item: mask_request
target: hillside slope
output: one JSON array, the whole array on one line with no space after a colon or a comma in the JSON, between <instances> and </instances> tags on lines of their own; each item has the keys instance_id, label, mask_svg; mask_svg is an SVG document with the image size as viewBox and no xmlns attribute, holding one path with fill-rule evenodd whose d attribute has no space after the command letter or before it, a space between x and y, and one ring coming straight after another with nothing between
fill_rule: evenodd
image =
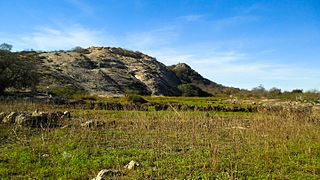
<instances>
[{"instance_id":1,"label":"hillside slope","mask_svg":"<svg viewBox=\"0 0 320 180\"><path fill-rule=\"evenodd\" d=\"M204 91L209 93L213 95L216 94L220 94L224 93L228 94L232 92L239 91L239 89L231 87L227 87L220 84L218 84L207 79L203 77L197 72L194 70L188 65L184 63L180 63L175 65L169 66L169 69L173 71L178 77L180 79L181 83L190 84L194 85L194 86L198 87Z\"/></svg>"},{"instance_id":2,"label":"hillside slope","mask_svg":"<svg viewBox=\"0 0 320 180\"><path fill-rule=\"evenodd\" d=\"M42 62L41 68L42 78L42 86L65 86L67 85L76 88L82 89L94 94L105 95L119 95L123 94L127 91L136 91L144 95L181 95L177 87L180 82L176 75L163 64L157 61L156 59L141 53L126 50L119 48L97 47L90 48L76 51L48 52L39 54Z\"/></svg>"},{"instance_id":3,"label":"hillside slope","mask_svg":"<svg viewBox=\"0 0 320 180\"><path fill-rule=\"evenodd\" d=\"M83 90L93 94L108 96L120 96L125 94L129 91L134 91L144 95L155 95L178 96L182 94L178 87L182 84L189 84L197 87L211 94L222 93L232 89L213 82L203 77L186 64L179 64L168 67L158 61L154 58L140 52L127 50L121 48L103 47L91 47L86 49L79 48L71 51L61 51L37 53L37 60L40 65L41 80L38 88L45 91L56 88L65 87Z\"/></svg>"}]
</instances>

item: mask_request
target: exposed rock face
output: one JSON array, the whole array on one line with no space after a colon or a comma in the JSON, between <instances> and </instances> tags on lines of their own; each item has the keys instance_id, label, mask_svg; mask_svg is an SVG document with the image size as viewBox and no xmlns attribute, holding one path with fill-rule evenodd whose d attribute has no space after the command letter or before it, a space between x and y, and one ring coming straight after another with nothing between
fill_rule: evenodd
<instances>
[{"instance_id":1,"label":"exposed rock face","mask_svg":"<svg viewBox=\"0 0 320 180\"><path fill-rule=\"evenodd\" d=\"M142 53L125 50L120 48L98 47L92 47L81 51L69 51L40 53L38 56L41 63L42 83L43 86L62 86L69 85L76 88L82 89L94 94L105 95L119 95L123 94L128 90L133 90L137 91L141 94L148 95L181 95L177 87L180 83L180 81L176 74L170 70L163 64L157 61L156 59Z\"/></svg>"},{"instance_id":2,"label":"exposed rock face","mask_svg":"<svg viewBox=\"0 0 320 180\"><path fill-rule=\"evenodd\" d=\"M130 92L135 91L142 95L155 95L178 96L183 93L177 86L184 84L195 86L210 94L223 93L228 93L232 94L232 92L239 91L239 89L224 86L211 81L203 77L187 65L182 63L168 67L158 61L154 58L139 52L127 50L121 48L101 47L91 47L86 49L79 48L75 50L69 51L45 52L32 54L32 58L36 60L40 66L39 70L41 75L41 82L37 88L41 91L53 92L52 89L56 88L67 87L73 89L84 90L92 94L107 96L122 96Z\"/></svg>"}]
</instances>

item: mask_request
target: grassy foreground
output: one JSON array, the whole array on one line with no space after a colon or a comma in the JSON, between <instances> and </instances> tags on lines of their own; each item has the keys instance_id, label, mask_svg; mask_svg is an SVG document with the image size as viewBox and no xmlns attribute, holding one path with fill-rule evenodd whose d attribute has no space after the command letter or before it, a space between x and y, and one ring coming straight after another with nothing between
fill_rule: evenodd
<instances>
[{"instance_id":1,"label":"grassy foreground","mask_svg":"<svg viewBox=\"0 0 320 180\"><path fill-rule=\"evenodd\" d=\"M65 128L38 129L21 128L0 124L0 179L26 179L30 178L43 179L93 179L101 169L113 169L122 171L121 176L109 178L126 179L233 179L239 178L270 179L320 179L320 126L319 117L298 116L286 113L237 113L182 111L114 111L69 109L73 115L72 119L62 122ZM31 111L37 108L44 111L65 110L53 107L34 104L0 105L0 111ZM89 120L96 120L104 122L104 126L88 128L79 125ZM138 161L141 166L133 170L127 170L123 167L132 160Z\"/></svg>"}]
</instances>

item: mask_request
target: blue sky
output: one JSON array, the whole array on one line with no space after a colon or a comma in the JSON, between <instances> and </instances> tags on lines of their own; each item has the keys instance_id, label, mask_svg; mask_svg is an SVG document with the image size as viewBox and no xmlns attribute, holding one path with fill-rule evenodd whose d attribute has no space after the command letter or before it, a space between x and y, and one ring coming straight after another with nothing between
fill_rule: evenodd
<instances>
[{"instance_id":1,"label":"blue sky","mask_svg":"<svg viewBox=\"0 0 320 180\"><path fill-rule=\"evenodd\" d=\"M155 57L166 65L185 62L205 77L211 80L225 85L250 89L261 84L267 88L276 87L286 90L301 88L307 90L320 88L320 0L269 0L263 1L227 0L104 0L11 0L9 1L0 1L1 22L0 35L0 42L6 42L14 45L14 50L34 49L39 50L66 50L76 46L88 47L93 46L115 46L143 52Z\"/></svg>"}]
</instances>

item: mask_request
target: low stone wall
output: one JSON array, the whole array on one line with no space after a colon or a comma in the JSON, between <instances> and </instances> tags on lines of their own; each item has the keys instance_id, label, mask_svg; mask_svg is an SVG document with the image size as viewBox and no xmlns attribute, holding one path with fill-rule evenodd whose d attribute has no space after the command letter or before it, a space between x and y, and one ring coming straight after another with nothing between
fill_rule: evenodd
<instances>
[{"instance_id":1,"label":"low stone wall","mask_svg":"<svg viewBox=\"0 0 320 180\"><path fill-rule=\"evenodd\" d=\"M60 120L67 119L71 118L71 114L67 111L63 112L57 111L59 112L53 112L49 113L45 112L40 112L36 110L37 111L31 112L33 113L27 112L0 112L0 123L1 123L9 125L13 125L23 127L44 128L46 128L57 127Z\"/></svg>"}]
</instances>

